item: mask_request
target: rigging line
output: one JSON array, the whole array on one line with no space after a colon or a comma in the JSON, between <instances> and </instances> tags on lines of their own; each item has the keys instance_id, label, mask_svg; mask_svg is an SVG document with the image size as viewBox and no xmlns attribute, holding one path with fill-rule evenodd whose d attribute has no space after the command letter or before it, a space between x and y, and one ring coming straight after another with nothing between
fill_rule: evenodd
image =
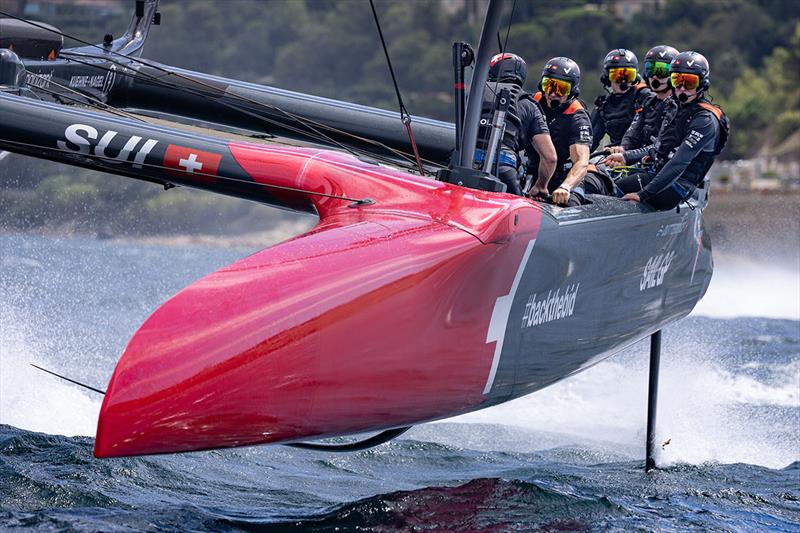
<instances>
[{"instance_id":1,"label":"rigging line","mask_svg":"<svg viewBox=\"0 0 800 533\"><path fill-rule=\"evenodd\" d=\"M31 363L28 363L33 367L64 380L94 392L104 395L106 394L106 391L90 386L72 379Z\"/></svg>"},{"instance_id":2,"label":"rigging line","mask_svg":"<svg viewBox=\"0 0 800 533\"><path fill-rule=\"evenodd\" d=\"M314 136L314 130L310 128L309 131L294 127L287 123L263 115L230 102L218 99L200 89L178 86L164 79L166 76L155 76L137 70L135 74L127 71L131 69L123 63L107 58L108 61L123 67L126 71L113 70L113 72L136 79L137 77L142 78L158 86L162 86L195 95L205 99L213 99L215 103L302 136L338 146L357 157L365 155L386 163L403 166L401 162L366 150L342 145L333 141L328 141L329 137L321 134ZM406 154L376 141L358 136L320 124L323 127L375 146L394 154L407 164L413 165L413 160ZM112 72L110 68L97 64L76 59L73 54L62 54L70 56L68 60L101 70ZM274 109L279 112L288 113L277 107L255 101L251 102L257 106ZM302 126L308 127L305 123L310 121L297 117L292 119ZM224 93L218 93L223 96L235 97L235 95L228 95ZM426 160L429 164L439 166L435 163ZM250 100L238 98L246 102Z\"/></svg>"},{"instance_id":3,"label":"rigging line","mask_svg":"<svg viewBox=\"0 0 800 533\"><path fill-rule=\"evenodd\" d=\"M511 26L512 25L516 4L516 0L514 0L506 32L505 41L501 41L500 32L497 33L498 45L500 50L500 54L504 54L507 49ZM486 87L491 89L496 98L497 96L497 87L499 83L499 80L495 80L494 89L489 88L489 81L485 82ZM488 143L488 140L491 133L491 129L488 129L486 133L486 137L482 139L484 143ZM499 159L499 150L498 152L498 161Z\"/></svg>"},{"instance_id":4,"label":"rigging line","mask_svg":"<svg viewBox=\"0 0 800 533\"><path fill-rule=\"evenodd\" d=\"M63 32L0 10L0 14L55 34L71 39L80 43L99 50L105 53L122 57L130 61L150 67L165 74L165 76L174 76L216 91L222 96L231 96L212 85L146 61L141 59L110 50ZM233 97L252 103L258 106L269 107L290 117L314 131L312 127L307 125L308 121L280 108L264 104L239 95L233 95ZM356 151L318 131L316 133L339 147L357 157ZM407 155L396 151L384 145L384 148L396 153L401 157L409 159ZM344 135L353 135L346 132L332 128L328 128ZM129 67L109 58L106 59L125 68ZM67 51L60 54L73 56L82 54L71 53Z\"/></svg>"},{"instance_id":5,"label":"rigging line","mask_svg":"<svg viewBox=\"0 0 800 533\"><path fill-rule=\"evenodd\" d=\"M55 91L39 87L37 87L37 91L42 91L50 95L59 100L66 100L72 103L82 105L87 105L109 113L114 114L113 108L104 108L97 104L83 100ZM143 119L137 119L143 122L145 122ZM127 118L126 115L119 115L122 116ZM63 104L68 102L59 102Z\"/></svg>"},{"instance_id":6,"label":"rigging line","mask_svg":"<svg viewBox=\"0 0 800 533\"><path fill-rule=\"evenodd\" d=\"M291 192L301 193L339 200L348 201L360 205L370 205L377 202L369 198L358 199L351 197L326 193L304 189L265 183L226 176L222 176L201 172L195 172L191 175L212 178L224 182L245 184L250 186L270 188ZM79 158L93 159L105 162L121 163L118 159L108 156L101 156L96 154L78 153L68 149L54 148L43 145L28 143L0 138L0 143L50 152L70 154ZM146 162L142 162L140 166L158 170L175 171L175 168ZM141 176L151 181L156 181L159 179L146 176ZM166 183L171 183L167 180L162 180Z\"/></svg>"},{"instance_id":7,"label":"rigging line","mask_svg":"<svg viewBox=\"0 0 800 533\"><path fill-rule=\"evenodd\" d=\"M413 135L410 115L404 105L391 61L387 46L383 35L382 30L373 0L369 0L371 8L390 72L398 100L400 109L401 121L406 127L409 138L418 168L420 175L425 175L423 166L421 162L417 146Z\"/></svg>"},{"instance_id":8,"label":"rigging line","mask_svg":"<svg viewBox=\"0 0 800 533\"><path fill-rule=\"evenodd\" d=\"M504 43L503 44L501 49L501 53L504 53L507 48L510 32L511 26L513 22L513 19L515 11L516 4L516 0L514 0L510 16ZM499 33L498 36L499 39Z\"/></svg>"},{"instance_id":9,"label":"rigging line","mask_svg":"<svg viewBox=\"0 0 800 533\"><path fill-rule=\"evenodd\" d=\"M228 103L214 98L214 102L229 108L265 122L305 136L309 136L313 139L318 140L324 140L326 137L315 137L307 131L291 126L288 124L265 116L253 111L238 106L229 102ZM163 77L152 76L146 73L139 72L135 73L113 71L132 78L143 78L150 82L159 86L180 90L207 99L213 96L198 89L185 88L181 88L174 84L167 81L163 81ZM84 61L79 60L72 57L68 60L81 64L105 71L112 72L110 68ZM124 66L124 64L108 59L112 63Z\"/></svg>"},{"instance_id":10,"label":"rigging line","mask_svg":"<svg viewBox=\"0 0 800 533\"><path fill-rule=\"evenodd\" d=\"M412 163L411 158L406 154L373 140L364 138L294 114L279 107L254 100L241 95L227 93L215 86L192 77L152 64L140 59L127 56L113 52L114 54L149 67L164 73L164 76L155 76L137 71L136 75L126 74L135 78L136 76L145 77L152 82L161 84L179 91L193 91L188 88L184 88L163 79L173 76L211 90L213 94L249 103L255 106L270 109L283 114L305 127L317 136L317 140L324 140L331 144L339 147L357 157L357 149L348 146L334 139L315 128L312 125L330 130L330 131L381 147ZM214 100L216 102L243 113L269 121L267 117L252 112L248 113L242 108L221 100ZM195 89L192 94L208 99L211 95ZM125 64L107 57L107 60L124 68L128 68ZM81 62L74 59L75 53L66 52L61 55L69 56L72 61ZM272 124L289 128L283 123L273 120ZM296 129L292 131L308 136L308 132ZM104 67L88 64L102 69Z\"/></svg>"},{"instance_id":11,"label":"rigging line","mask_svg":"<svg viewBox=\"0 0 800 533\"><path fill-rule=\"evenodd\" d=\"M43 91L51 95L57 96L68 99L76 103L84 104L127 118L145 123L147 123L147 121L135 115L126 112L105 103L98 99L86 94L80 92L40 75L30 71L25 71L29 74L37 78L48 81L49 83L79 96L84 99L83 101L76 98L70 97L64 94L41 87L36 87L37 90Z\"/></svg>"},{"instance_id":12,"label":"rigging line","mask_svg":"<svg viewBox=\"0 0 800 533\"><path fill-rule=\"evenodd\" d=\"M142 78L154 84L195 95L205 99L213 98L213 102L239 112L304 136L336 146L356 156L360 153L388 163L397 164L396 160L389 159L365 150L345 145L314 129L308 124L313 124L321 128L385 150L411 165L415 164L411 155L374 140L356 135L313 120L295 115L279 107L254 100L238 95L227 93L193 78L183 77L194 83L214 90L217 95L252 104L255 106L270 109L283 114L307 129L307 131L291 126L287 123L276 120L217 98L201 89L185 87L181 87L165 79L167 75L157 76L139 71L132 73L115 70L114 72L133 78ZM95 68L100 70L111 71L108 67L76 59L75 56L92 57L67 52L60 55L68 56L68 60ZM122 67L126 70L132 70L125 64L110 58L103 59ZM425 160L428 164L439 167L443 166L431 161Z\"/></svg>"}]
</instances>

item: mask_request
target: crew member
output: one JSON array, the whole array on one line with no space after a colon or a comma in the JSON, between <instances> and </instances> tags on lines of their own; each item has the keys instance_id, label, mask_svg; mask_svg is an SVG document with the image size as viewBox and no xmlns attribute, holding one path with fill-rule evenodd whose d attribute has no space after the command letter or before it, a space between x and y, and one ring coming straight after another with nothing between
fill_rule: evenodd
<instances>
[{"instance_id":1,"label":"crew member","mask_svg":"<svg viewBox=\"0 0 800 533\"><path fill-rule=\"evenodd\" d=\"M645 56L645 79L652 93L644 101L642 107L637 109L631 124L624 136L620 147L611 148L611 153L622 152L626 150L641 149L653 143L658 135L662 123L667 112L673 111L676 106L675 102L672 98L669 69L670 63L679 53L675 48L665 45L659 45L650 49Z\"/></svg>"},{"instance_id":2,"label":"crew member","mask_svg":"<svg viewBox=\"0 0 800 533\"><path fill-rule=\"evenodd\" d=\"M580 93L580 71L576 62L566 57L557 57L549 60L543 68L538 90L532 98L542 105L557 156L556 172L548 179L540 175L530 192L530 196L539 196L551 193L554 204L574 206L581 204L583 195L581 185L588 169L589 151L592 140L592 128L589 116L584 106L578 97ZM535 163L538 159L538 154L528 150L529 160Z\"/></svg>"},{"instance_id":3,"label":"crew member","mask_svg":"<svg viewBox=\"0 0 800 533\"><path fill-rule=\"evenodd\" d=\"M638 69L638 59L632 51L620 48L612 50L606 55L603 63L601 79L604 86L611 93L597 97L591 119L593 132L592 151L596 150L604 136L608 133L610 140L610 146L617 146L621 144L624 135L633 121L636 110L642 107L645 98L651 94L645 83L641 81Z\"/></svg>"},{"instance_id":4,"label":"crew member","mask_svg":"<svg viewBox=\"0 0 800 533\"><path fill-rule=\"evenodd\" d=\"M677 55L670 65L670 78L678 108L674 114L668 115L662 126L658 137L649 154L653 159L653 166L632 173L616 181L617 186L625 193L623 200L648 203L657 209L671 209L690 197L703 180L715 157L723 148L727 140L729 127L727 118L720 108L709 101L705 95L710 85L710 67L705 57L697 52L687 51ZM636 163L641 151L634 150L608 156L605 162L611 166Z\"/></svg>"},{"instance_id":5,"label":"crew member","mask_svg":"<svg viewBox=\"0 0 800 533\"><path fill-rule=\"evenodd\" d=\"M555 167L555 152L544 116L538 105L522 91L527 72L526 64L522 58L512 53L496 54L491 60L488 81L485 91L475 157L475 163L481 165L485 159L492 126L492 121L497 105L498 97L504 89L509 89L510 100L506 114L504 133L497 154L497 176L507 187L507 192L522 195L519 173L520 162L519 151L524 146L532 146L541 157L538 170L540 176L551 176Z\"/></svg>"}]
</instances>

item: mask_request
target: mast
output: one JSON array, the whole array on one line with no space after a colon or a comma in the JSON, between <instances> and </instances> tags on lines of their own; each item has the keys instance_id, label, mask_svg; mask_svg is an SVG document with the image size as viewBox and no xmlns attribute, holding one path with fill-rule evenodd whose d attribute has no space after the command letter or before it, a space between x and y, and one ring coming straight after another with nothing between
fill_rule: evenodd
<instances>
[{"instance_id":1,"label":"mast","mask_svg":"<svg viewBox=\"0 0 800 533\"><path fill-rule=\"evenodd\" d=\"M477 141L477 137L484 91L488 76L489 64L492 54L493 41L499 30L503 0L489 0L487 11L479 43L473 75L471 80L464 120L464 130L460 152L459 166L471 168Z\"/></svg>"}]
</instances>

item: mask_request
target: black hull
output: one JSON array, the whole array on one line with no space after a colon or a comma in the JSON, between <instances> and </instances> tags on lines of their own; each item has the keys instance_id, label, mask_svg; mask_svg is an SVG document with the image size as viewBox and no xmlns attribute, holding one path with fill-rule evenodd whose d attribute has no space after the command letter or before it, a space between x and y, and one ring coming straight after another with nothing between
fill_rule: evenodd
<instances>
[{"instance_id":1,"label":"black hull","mask_svg":"<svg viewBox=\"0 0 800 533\"><path fill-rule=\"evenodd\" d=\"M654 211L642 205L603 197L593 197L593 205L569 209L551 209L552 217L543 217L542 229L530 245L530 257L524 263L518 285L513 288L513 300L494 379L487 387L487 405L493 405L534 392L591 366L611 355L688 315L707 290L713 271L711 243L703 224L702 209L685 207L667 212Z\"/></svg>"},{"instance_id":2,"label":"black hull","mask_svg":"<svg viewBox=\"0 0 800 533\"><path fill-rule=\"evenodd\" d=\"M218 77L159 64L150 60L146 63L112 56L74 55L75 60L61 58L55 61L26 61L27 83L45 98L52 99L53 93L62 94L68 103L77 96L59 85L90 96L117 108L171 115L195 123L212 123L262 134L301 139L312 139L320 145L335 146L338 142L386 157L402 160L393 150L412 156L407 132L397 112ZM447 165L455 143L455 128L453 124L422 117L412 117L414 137L422 157L426 162L439 166Z\"/></svg>"}]
</instances>

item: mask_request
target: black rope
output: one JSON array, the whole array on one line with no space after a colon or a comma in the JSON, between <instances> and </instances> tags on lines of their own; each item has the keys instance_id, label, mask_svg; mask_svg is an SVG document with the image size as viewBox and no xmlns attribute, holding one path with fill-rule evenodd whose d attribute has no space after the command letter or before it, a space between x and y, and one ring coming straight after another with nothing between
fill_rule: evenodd
<instances>
[{"instance_id":1,"label":"black rope","mask_svg":"<svg viewBox=\"0 0 800 533\"><path fill-rule=\"evenodd\" d=\"M213 178L221 182L239 183L257 187L263 187L292 192L312 195L334 199L352 202L353 206L358 205L369 205L376 204L375 200L368 198L359 199L355 198L290 187L264 183L203 172L195 172L191 175ZM109 156L100 156L96 154L77 153L71 150L51 147L0 138L0 143L34 149L40 151L70 154L77 157L119 163L119 160ZM169 171L175 171L173 167L144 162L141 166L153 169ZM152 182L158 179L147 176L141 177ZM166 179L163 183L169 183Z\"/></svg>"},{"instance_id":2,"label":"black rope","mask_svg":"<svg viewBox=\"0 0 800 533\"><path fill-rule=\"evenodd\" d=\"M510 30L513 20L516 4L516 0L514 0L505 37L505 41L501 41L500 32L497 33L498 46L501 54L505 53L510 35ZM499 80L495 80L494 85L494 89L491 89L487 80L486 87L490 89L496 97L497 95L497 87L499 83ZM491 132L491 128L486 130L486 136L482 137L482 141L487 145ZM498 149L496 163L499 159L500 152Z\"/></svg>"},{"instance_id":3,"label":"black rope","mask_svg":"<svg viewBox=\"0 0 800 533\"><path fill-rule=\"evenodd\" d=\"M367 150L346 146L331 140L328 136L317 132L308 125L312 123L321 128L350 137L355 140L365 142L395 155L408 164L413 165L413 161L408 154L390 147L380 142L337 129L325 124L296 116L278 107L220 91L216 87L212 87L218 95L228 97L282 113L309 130L304 130L289 123L274 119L251 110L244 108L196 88L182 87L165 80L166 76L156 76L138 71L133 73L111 69L102 65L76 59L73 54L67 52L60 55L68 56L68 60L94 68L127 76L134 79L141 78L158 86L166 87L197 96L259 120L305 137L309 137L313 140L330 143L341 147L346 151L357 157L361 155L366 155L383 162L404 166L401 162L375 153ZM128 70L127 66L112 59L107 60ZM199 84L204 85L198 79L186 78ZM426 160L430 164L436 164Z\"/></svg>"},{"instance_id":4,"label":"black rope","mask_svg":"<svg viewBox=\"0 0 800 533\"><path fill-rule=\"evenodd\" d=\"M411 426L383 431L366 439L350 443L336 444L313 443L303 442L285 444L285 446L307 450L327 452L350 452L359 451L377 446L395 438L409 430Z\"/></svg>"},{"instance_id":5,"label":"black rope","mask_svg":"<svg viewBox=\"0 0 800 533\"><path fill-rule=\"evenodd\" d=\"M510 29L512 24L515 11L516 4L516 0L514 0L510 16L506 34L505 41L501 48L501 53L504 53L507 49L508 39L509 41ZM499 33L498 35L498 41L499 39Z\"/></svg>"},{"instance_id":6,"label":"black rope","mask_svg":"<svg viewBox=\"0 0 800 533\"><path fill-rule=\"evenodd\" d=\"M121 110L87 94L75 90L31 71L26 73L37 78L45 80L49 83L67 91L75 94L84 99L79 101L77 98L68 96L66 94L50 90L43 87L36 87L36 89L60 98L65 98L75 103L87 105L115 114L122 117L141 122L148 123L143 119L133 114Z\"/></svg>"},{"instance_id":7,"label":"black rope","mask_svg":"<svg viewBox=\"0 0 800 533\"><path fill-rule=\"evenodd\" d=\"M414 139L411 124L411 117L404 104L402 98L391 61L387 46L383 35L382 30L373 0L370 0L370 4L376 25L387 62L399 104L401 121L405 125L416 161L420 175L425 175L423 166L421 162L416 143Z\"/></svg>"},{"instance_id":8,"label":"black rope","mask_svg":"<svg viewBox=\"0 0 800 533\"><path fill-rule=\"evenodd\" d=\"M408 114L407 110L404 105L391 61L379 21L373 0L370 0L370 4L376 25L383 48L396 93L400 109L401 119L404 119Z\"/></svg>"},{"instance_id":9,"label":"black rope","mask_svg":"<svg viewBox=\"0 0 800 533\"><path fill-rule=\"evenodd\" d=\"M113 72L127 76L134 79L142 78L156 85L173 89L197 96L267 123L315 140L329 143L339 147L355 156L366 155L387 163L403 166L403 162L413 165L414 161L409 154L393 148L373 139L362 137L307 118L295 115L279 107L254 100L239 95L228 93L193 78L175 74L198 85L212 89L216 94L209 94L200 89L179 86L166 80L166 76L156 76L138 71L132 73L115 70ZM402 162L363 149L347 146L312 128L310 124L334 133L340 134L384 150L400 158ZM276 111L285 115L307 129L305 130L292 126L288 123L271 118L216 97L215 95L240 101ZM112 72L110 68L86 61L81 61L75 58L75 54L68 52L63 52L59 55L67 56L68 60L101 70ZM107 60L128 70L125 64L109 58ZM429 164L442 167L432 161L424 160ZM153 64L149 66L156 68Z\"/></svg>"},{"instance_id":10,"label":"black rope","mask_svg":"<svg viewBox=\"0 0 800 533\"><path fill-rule=\"evenodd\" d=\"M33 367L59 378L99 394L104 395L106 394L106 391L90 386L67 377L56 373L36 365L32 363L28 363Z\"/></svg>"},{"instance_id":11,"label":"black rope","mask_svg":"<svg viewBox=\"0 0 800 533\"><path fill-rule=\"evenodd\" d=\"M281 108L265 104L240 95L229 94L212 85L196 79L170 70L142 59L130 56L113 51L63 32L0 10L0 14L72 40L99 50L106 54L119 56L125 59L154 69L168 76L173 76L209 89L215 94L232 98L250 103L257 106L270 108L285 115L308 128L319 136L316 140L323 139L357 157L361 154L357 150L331 138L313 127L310 124L325 128L333 132L353 138L357 140L375 145L413 163L409 155L373 140L361 137L293 114ZM166 82L158 77L136 73L150 80L178 90L189 90ZM75 60L75 53L64 50L59 55L69 56L70 60L100 69L105 69L101 66ZM109 58L103 58L126 69L129 66ZM222 104L241 112L247 111L228 103ZM292 130L283 123L273 120L274 124ZM192 93L205 98L211 97L201 92ZM381 158L370 152L361 151L379 160ZM271 120L261 115L253 114L263 120ZM138 75L123 73L134 78ZM415 154L419 168L419 155ZM308 132L296 131L307 136ZM223 102L215 99L218 104Z\"/></svg>"}]
</instances>

